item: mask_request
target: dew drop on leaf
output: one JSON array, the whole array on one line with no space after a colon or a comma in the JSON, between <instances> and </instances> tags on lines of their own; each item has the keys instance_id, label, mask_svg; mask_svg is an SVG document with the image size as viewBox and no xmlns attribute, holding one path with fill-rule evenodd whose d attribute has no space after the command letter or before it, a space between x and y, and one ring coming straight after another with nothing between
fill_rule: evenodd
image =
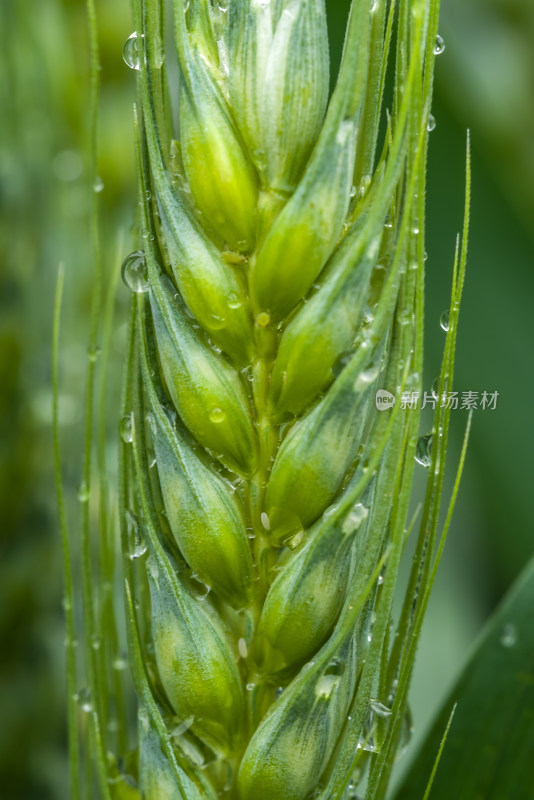
<instances>
[{"instance_id":1,"label":"dew drop on leaf","mask_svg":"<svg viewBox=\"0 0 534 800\"><path fill-rule=\"evenodd\" d=\"M77 495L78 499L81 503L85 503L89 501L90 495L90 488L86 481L82 481L79 485L77 491Z\"/></svg>"},{"instance_id":2,"label":"dew drop on leaf","mask_svg":"<svg viewBox=\"0 0 534 800\"><path fill-rule=\"evenodd\" d=\"M97 361L99 357L101 352L101 348L99 346L95 345L90 345L88 348L88 356L89 360L93 363Z\"/></svg>"},{"instance_id":3,"label":"dew drop on leaf","mask_svg":"<svg viewBox=\"0 0 534 800\"><path fill-rule=\"evenodd\" d=\"M198 601L202 601L207 598L211 590L210 586L207 584L196 575L191 575L190 582L191 588L195 597Z\"/></svg>"},{"instance_id":4,"label":"dew drop on leaf","mask_svg":"<svg viewBox=\"0 0 534 800\"><path fill-rule=\"evenodd\" d=\"M141 538L137 541L136 541L131 551L129 556L131 560L135 560L142 557L147 551L147 545Z\"/></svg>"},{"instance_id":5,"label":"dew drop on leaf","mask_svg":"<svg viewBox=\"0 0 534 800\"><path fill-rule=\"evenodd\" d=\"M121 439L125 443L132 443L133 439L133 421L132 414L128 414L123 416L119 424L119 431Z\"/></svg>"},{"instance_id":6,"label":"dew drop on leaf","mask_svg":"<svg viewBox=\"0 0 534 800\"><path fill-rule=\"evenodd\" d=\"M114 670L118 671L122 671L126 669L128 665L128 662L125 656L117 656L113 661L112 665Z\"/></svg>"},{"instance_id":7,"label":"dew drop on leaf","mask_svg":"<svg viewBox=\"0 0 534 800\"><path fill-rule=\"evenodd\" d=\"M445 310L442 314L440 318L440 326L443 330L447 332L449 330L450 318L450 310Z\"/></svg>"},{"instance_id":8,"label":"dew drop on leaf","mask_svg":"<svg viewBox=\"0 0 534 800\"><path fill-rule=\"evenodd\" d=\"M131 549L128 557L132 560L142 557L147 551L147 545L143 538L137 517L129 511L126 511L125 515L125 519L131 543Z\"/></svg>"},{"instance_id":9,"label":"dew drop on leaf","mask_svg":"<svg viewBox=\"0 0 534 800\"><path fill-rule=\"evenodd\" d=\"M335 658L330 661L325 671L325 675L331 675L340 676L344 673L345 667L344 663L340 658Z\"/></svg>"},{"instance_id":10,"label":"dew drop on leaf","mask_svg":"<svg viewBox=\"0 0 534 800\"><path fill-rule=\"evenodd\" d=\"M426 468L430 467L431 459L431 453L433 437L432 433L419 437L416 447L415 458L417 462Z\"/></svg>"},{"instance_id":11,"label":"dew drop on leaf","mask_svg":"<svg viewBox=\"0 0 534 800\"><path fill-rule=\"evenodd\" d=\"M349 534L358 529L362 523L368 516L368 509L362 503L357 503L347 516L342 527L342 533Z\"/></svg>"},{"instance_id":12,"label":"dew drop on leaf","mask_svg":"<svg viewBox=\"0 0 534 800\"><path fill-rule=\"evenodd\" d=\"M135 293L143 293L147 291L149 287L145 255L143 251L138 250L131 253L125 258L122 264L121 271L122 280L128 289Z\"/></svg>"},{"instance_id":13,"label":"dew drop on leaf","mask_svg":"<svg viewBox=\"0 0 534 800\"><path fill-rule=\"evenodd\" d=\"M226 414L221 408L215 408L210 411L209 417L210 421L216 424L222 423L226 418Z\"/></svg>"},{"instance_id":14,"label":"dew drop on leaf","mask_svg":"<svg viewBox=\"0 0 534 800\"><path fill-rule=\"evenodd\" d=\"M407 707L402 721L398 750L396 756L396 760L400 759L406 752L413 736L414 730L412 715L409 707Z\"/></svg>"},{"instance_id":15,"label":"dew drop on leaf","mask_svg":"<svg viewBox=\"0 0 534 800\"><path fill-rule=\"evenodd\" d=\"M506 623L503 627L500 633L499 641L502 646L506 648L510 648L514 646L517 642L517 629L515 625L511 623Z\"/></svg>"},{"instance_id":16,"label":"dew drop on leaf","mask_svg":"<svg viewBox=\"0 0 534 800\"><path fill-rule=\"evenodd\" d=\"M377 700L371 700L370 706L372 711L378 716L385 718L391 716L392 712L391 708L390 708L384 704Z\"/></svg>"},{"instance_id":17,"label":"dew drop on leaf","mask_svg":"<svg viewBox=\"0 0 534 800\"><path fill-rule=\"evenodd\" d=\"M439 55L443 53L445 49L446 46L443 37L441 37L438 33L435 40L434 51L433 51L435 55Z\"/></svg>"},{"instance_id":18,"label":"dew drop on leaf","mask_svg":"<svg viewBox=\"0 0 534 800\"><path fill-rule=\"evenodd\" d=\"M338 685L340 681L339 675L329 674L324 674L316 684L315 691L316 696L327 701L330 698L333 692Z\"/></svg>"},{"instance_id":19,"label":"dew drop on leaf","mask_svg":"<svg viewBox=\"0 0 534 800\"><path fill-rule=\"evenodd\" d=\"M228 298L227 304L229 308L234 310L240 308L242 304L236 292L231 292Z\"/></svg>"},{"instance_id":20,"label":"dew drop on leaf","mask_svg":"<svg viewBox=\"0 0 534 800\"><path fill-rule=\"evenodd\" d=\"M139 70L141 61L140 48L142 45L143 35L139 36L135 31L128 38L123 48L123 59L128 67L135 70Z\"/></svg>"},{"instance_id":21,"label":"dew drop on leaf","mask_svg":"<svg viewBox=\"0 0 534 800\"><path fill-rule=\"evenodd\" d=\"M178 724L172 731L172 736L176 738L181 737L193 724L195 719L193 715L191 715Z\"/></svg>"},{"instance_id":22,"label":"dew drop on leaf","mask_svg":"<svg viewBox=\"0 0 534 800\"><path fill-rule=\"evenodd\" d=\"M82 711L88 713L92 711L91 693L89 687L84 687L74 694L74 698L80 707Z\"/></svg>"}]
</instances>

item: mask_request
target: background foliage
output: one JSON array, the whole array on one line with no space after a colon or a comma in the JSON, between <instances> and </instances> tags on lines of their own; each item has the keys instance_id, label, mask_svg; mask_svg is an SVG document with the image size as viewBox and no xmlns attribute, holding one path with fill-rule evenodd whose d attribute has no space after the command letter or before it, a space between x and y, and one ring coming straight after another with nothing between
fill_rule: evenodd
<instances>
[{"instance_id":1,"label":"background foliage","mask_svg":"<svg viewBox=\"0 0 534 800\"><path fill-rule=\"evenodd\" d=\"M61 360L61 405L66 480L73 509L80 472L80 442L89 305L92 288L90 230L92 191L100 190L104 270L108 276L134 240L135 176L132 112L134 80L122 60L122 45L131 31L128 0L97 3L101 53L100 184L90 187L88 146L89 58L85 4L71 0L4 0L0 8L0 26L6 33L0 56L2 124L0 130L0 695L0 784L3 798L67 798L64 708L62 581L52 472L50 350L53 291L59 261L65 264L66 279ZM465 130L471 129L473 152L473 197L469 263L457 358L457 390L499 391L497 410L475 411L469 455L458 507L425 627L412 693L416 737L422 734L458 672L481 625L534 550L533 500L530 459L534 444L531 410L534 387L530 350L534 335L533 295L534 211L534 7L529 0L448 0L443 3L441 30L447 49L437 60L436 91L433 113L438 123L430 141L428 214L427 349L424 384L428 392L437 373L443 337L438 320L447 303L455 235L461 224ZM332 53L339 52L348 2L330 1ZM124 350L126 292L120 291L112 351L119 368ZM112 405L118 390L116 384L110 393L110 460L112 464L118 413ZM465 411L452 416L458 438L464 429Z\"/></svg>"}]
</instances>

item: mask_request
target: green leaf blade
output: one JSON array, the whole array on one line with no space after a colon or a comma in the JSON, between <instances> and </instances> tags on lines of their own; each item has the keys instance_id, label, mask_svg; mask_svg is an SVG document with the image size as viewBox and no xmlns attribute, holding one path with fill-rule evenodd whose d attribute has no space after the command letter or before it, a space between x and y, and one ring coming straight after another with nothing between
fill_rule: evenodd
<instances>
[{"instance_id":1,"label":"green leaf blade","mask_svg":"<svg viewBox=\"0 0 534 800\"><path fill-rule=\"evenodd\" d=\"M534 560L532 560L487 625L471 658L434 724L395 800L409 800L423 796L443 731L454 702L458 705L428 800L509 800L533 797L534 788L534 623Z\"/></svg>"}]
</instances>

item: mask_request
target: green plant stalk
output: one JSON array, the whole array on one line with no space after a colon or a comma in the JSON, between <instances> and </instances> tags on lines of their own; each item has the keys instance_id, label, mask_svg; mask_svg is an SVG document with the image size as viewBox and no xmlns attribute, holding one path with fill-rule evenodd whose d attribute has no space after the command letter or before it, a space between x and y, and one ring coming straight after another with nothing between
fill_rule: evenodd
<instances>
[{"instance_id":1,"label":"green plant stalk","mask_svg":"<svg viewBox=\"0 0 534 800\"><path fill-rule=\"evenodd\" d=\"M74 597L70 543L61 468L61 458L59 428L59 390L58 363L60 332L60 322L64 280L64 267L60 265L56 287L52 342L53 427L54 449L54 459L56 479L57 502L63 554L63 568L65 588L64 601L66 636L66 662L69 750L70 784L73 800L80 800L80 761L79 756L77 710L75 698L76 688L75 626L74 613Z\"/></svg>"}]
</instances>

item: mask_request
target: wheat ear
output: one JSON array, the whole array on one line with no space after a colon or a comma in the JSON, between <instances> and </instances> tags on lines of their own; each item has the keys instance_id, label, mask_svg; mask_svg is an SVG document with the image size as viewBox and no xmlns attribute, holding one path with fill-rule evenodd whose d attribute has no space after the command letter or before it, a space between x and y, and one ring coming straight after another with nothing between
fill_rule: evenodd
<instances>
[{"instance_id":1,"label":"wheat ear","mask_svg":"<svg viewBox=\"0 0 534 800\"><path fill-rule=\"evenodd\" d=\"M408 736L407 695L415 645L436 564L434 553L448 424L448 409L436 411L434 446L418 438L419 415L398 402L403 391L420 389L422 366L425 168L439 2L435 0L353 0L339 74L330 98L326 13L323 0L173 0L176 65L172 61L161 0L134 0L135 33L128 41L124 57L138 72L137 125L141 248L124 260L123 278L133 293L131 342L124 397L121 519L130 657L139 699L138 750L128 790L146 800L220 798L244 800L294 800L354 798L365 784L368 798L384 797L394 760ZM392 628L392 606L408 525L407 516L417 446L419 460L432 466L414 562L396 629ZM451 379L465 245L454 285L439 392ZM388 114L382 111L389 59L395 67ZM398 399L387 411L377 409L376 391Z\"/></svg>"}]
</instances>

